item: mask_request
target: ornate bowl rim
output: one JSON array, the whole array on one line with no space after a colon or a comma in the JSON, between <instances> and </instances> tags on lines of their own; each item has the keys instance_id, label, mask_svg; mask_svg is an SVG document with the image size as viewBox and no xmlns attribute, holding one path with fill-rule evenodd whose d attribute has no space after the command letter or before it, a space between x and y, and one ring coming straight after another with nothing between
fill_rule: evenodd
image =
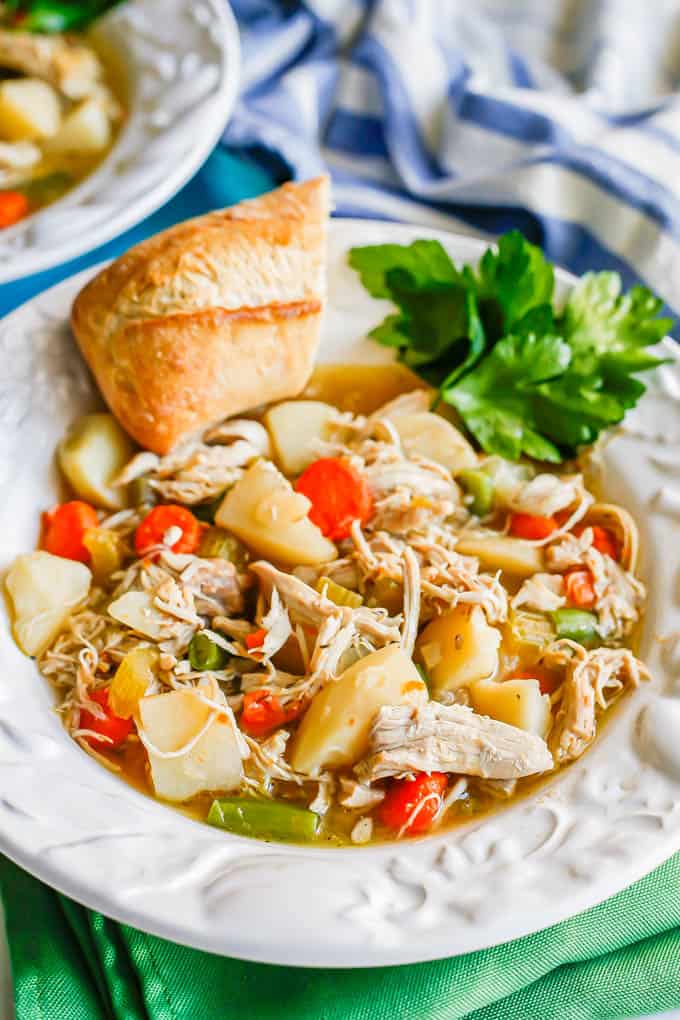
<instances>
[{"instance_id":1,"label":"ornate bowl rim","mask_svg":"<svg viewBox=\"0 0 680 1020\"><path fill-rule=\"evenodd\" d=\"M478 821L412 843L341 849L307 848L245 840L200 824L132 789L92 760L69 739L52 711L49 687L13 643L5 613L0 621L0 849L24 868L71 897L114 918L169 939L221 954L278 964L346 967L412 963L474 951L544 928L597 903L635 881L680 848L680 616L675 549L680 503L680 358L672 341L663 341L669 362L651 376L647 395L603 452L611 498L623 499L641 523L644 554L643 573L652 593L640 650L655 678L621 703L588 753L534 794ZM0 505L0 570L35 542L39 509L54 499L56 481L52 467L54 444L70 419L99 402L66 325L71 300L95 270L90 269L41 294L0 322L0 357L9 370L0 380L0 474L5 496ZM319 360L377 362L390 356L384 349L363 339L385 310L363 291L345 259L348 248L357 243L406 242L422 236L439 238L455 259L477 259L484 246L481 241L420 227L364 220L333 220L330 228L329 297ZM559 286L566 292L574 278L558 270Z\"/></svg>"}]
</instances>

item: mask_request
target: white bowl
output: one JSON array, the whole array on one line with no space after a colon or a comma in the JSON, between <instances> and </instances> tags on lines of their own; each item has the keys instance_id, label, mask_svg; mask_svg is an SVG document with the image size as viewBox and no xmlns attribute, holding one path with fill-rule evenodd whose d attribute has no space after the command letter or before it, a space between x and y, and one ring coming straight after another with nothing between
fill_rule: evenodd
<instances>
[{"instance_id":1,"label":"white bowl","mask_svg":"<svg viewBox=\"0 0 680 1020\"><path fill-rule=\"evenodd\" d=\"M136 791L92 760L68 737L52 709L52 692L31 661L13 643L5 614L0 618L0 848L25 869L77 900L108 915L167 938L218 953L279 964L365 966L413 962L469 952L540 929L588 907L622 889L680 848L680 623L677 540L680 505L680 362L674 345L666 343L671 363L654 373L647 396L605 452L606 492L629 507L641 524L644 554L643 572L651 593L641 652L655 678L621 702L594 747L538 793L479 821L414 842L337 850L294 847L247 840L200 824ZM68 422L99 400L68 331L70 303L93 269L36 297L0 323L0 484L0 568L35 545L40 511L57 499L53 451ZM330 225L329 304L319 358L324 361L383 361L389 352L363 337L389 307L370 298L345 260L352 244L410 241L421 236L438 236L456 260L476 260L482 243L421 228L373 222L339 220ZM568 289L571 278L559 272L561 288Z\"/></svg>"},{"instance_id":2,"label":"white bowl","mask_svg":"<svg viewBox=\"0 0 680 1020\"><path fill-rule=\"evenodd\" d=\"M112 51L126 81L128 120L110 152L96 171L54 203L10 228L0 230L0 283L29 275L77 256L100 245L134 225L163 205L200 167L220 137L235 101L238 87L240 52L238 30L227 0L127 0L100 19L92 31L106 49Z\"/></svg>"}]
</instances>

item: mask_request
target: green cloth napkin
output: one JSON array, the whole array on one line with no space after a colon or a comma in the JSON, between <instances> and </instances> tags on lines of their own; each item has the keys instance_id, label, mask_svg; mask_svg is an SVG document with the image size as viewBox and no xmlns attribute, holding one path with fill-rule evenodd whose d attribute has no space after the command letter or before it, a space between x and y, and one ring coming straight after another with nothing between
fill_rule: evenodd
<instances>
[{"instance_id":1,"label":"green cloth napkin","mask_svg":"<svg viewBox=\"0 0 680 1020\"><path fill-rule=\"evenodd\" d=\"M611 1020L669 1009L680 1004L680 853L641 881L597 907L542 932L491 949L428 964L366 970L324 970L286 968L238 961L188 949L118 924L55 893L6 860L0 859L0 876L14 977L17 1020L255 1020L451 1020L462 1017L480 1020Z\"/></svg>"}]
</instances>

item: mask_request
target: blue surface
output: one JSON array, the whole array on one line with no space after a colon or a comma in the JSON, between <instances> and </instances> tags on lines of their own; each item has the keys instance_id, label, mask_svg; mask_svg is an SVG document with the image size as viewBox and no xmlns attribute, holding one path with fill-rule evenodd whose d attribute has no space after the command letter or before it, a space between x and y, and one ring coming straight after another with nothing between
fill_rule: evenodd
<instances>
[{"instance_id":1,"label":"blue surface","mask_svg":"<svg viewBox=\"0 0 680 1020\"><path fill-rule=\"evenodd\" d=\"M136 226L113 240L82 256L40 273L0 286L0 316L4 315L36 294L95 263L115 257L136 243L182 220L256 195L270 189L276 183L267 172L246 158L234 155L219 145L198 173L170 202Z\"/></svg>"}]
</instances>

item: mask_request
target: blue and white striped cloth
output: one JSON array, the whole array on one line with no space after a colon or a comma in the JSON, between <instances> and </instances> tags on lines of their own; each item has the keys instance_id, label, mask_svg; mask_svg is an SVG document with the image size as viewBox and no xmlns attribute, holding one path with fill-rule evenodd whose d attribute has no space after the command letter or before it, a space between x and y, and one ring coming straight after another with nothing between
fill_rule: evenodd
<instances>
[{"instance_id":1,"label":"blue and white striped cloth","mask_svg":"<svg viewBox=\"0 0 680 1020\"><path fill-rule=\"evenodd\" d=\"M579 273L592 268L618 268L627 284L641 279L661 296L674 314L680 310L680 94L673 91L680 86L680 0L384 0L231 0L243 35L243 93L224 137L227 144L275 154L299 179L330 169L338 213L409 221L471 233L495 234L515 226L544 247L550 258Z\"/></svg>"}]
</instances>

